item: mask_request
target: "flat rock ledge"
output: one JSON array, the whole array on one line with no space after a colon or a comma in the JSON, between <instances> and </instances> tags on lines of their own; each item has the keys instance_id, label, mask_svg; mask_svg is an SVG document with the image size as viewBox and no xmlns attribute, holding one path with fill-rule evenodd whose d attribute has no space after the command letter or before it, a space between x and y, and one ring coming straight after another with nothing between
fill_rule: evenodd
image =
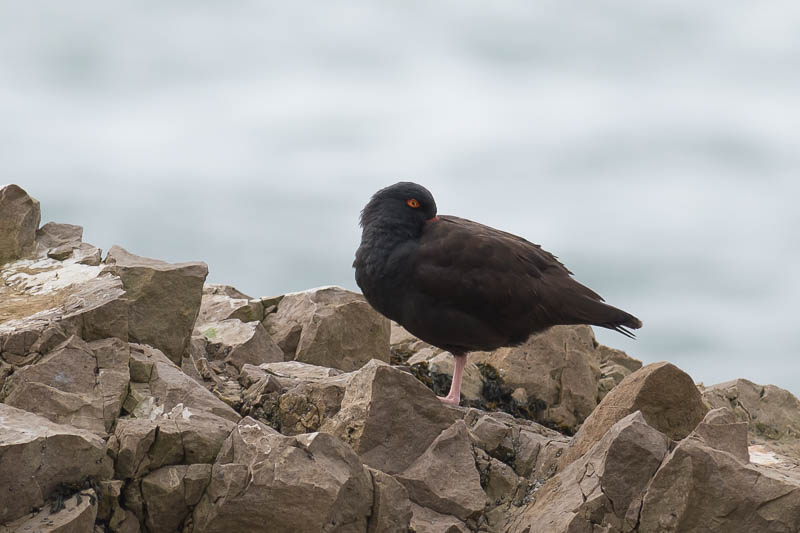
<instances>
[{"instance_id":1,"label":"flat rock ledge","mask_svg":"<svg viewBox=\"0 0 800 533\"><path fill-rule=\"evenodd\" d=\"M228 285L205 284L208 268L200 261L174 264L137 256L116 245L107 254L83 241L80 226L41 221L40 204L17 185L0 189L0 533L24 532L61 533L362 532L366 533L517 532L780 532L800 530L800 401L787 391L742 380L707 386L695 384L685 372L666 362L646 365L618 350L598 345L589 326L557 327L531 338L523 346L471 355L465 374L463 407L446 407L435 398L449 387L452 356L421 341L372 310L360 295L335 286L255 299Z\"/></svg>"}]
</instances>

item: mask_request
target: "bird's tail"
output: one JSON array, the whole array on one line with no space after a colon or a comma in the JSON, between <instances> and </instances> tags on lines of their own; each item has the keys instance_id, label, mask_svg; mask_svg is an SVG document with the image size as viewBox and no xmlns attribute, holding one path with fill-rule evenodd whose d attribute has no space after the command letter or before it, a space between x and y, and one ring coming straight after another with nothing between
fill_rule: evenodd
<instances>
[{"instance_id":1,"label":"bird's tail","mask_svg":"<svg viewBox=\"0 0 800 533\"><path fill-rule=\"evenodd\" d=\"M636 338L631 330L642 328L642 321L634 315L605 303L600 296L591 290L570 292L567 297L570 301L565 303L563 309L568 310L569 316L564 317L566 324L588 324L614 330L630 338Z\"/></svg>"}]
</instances>

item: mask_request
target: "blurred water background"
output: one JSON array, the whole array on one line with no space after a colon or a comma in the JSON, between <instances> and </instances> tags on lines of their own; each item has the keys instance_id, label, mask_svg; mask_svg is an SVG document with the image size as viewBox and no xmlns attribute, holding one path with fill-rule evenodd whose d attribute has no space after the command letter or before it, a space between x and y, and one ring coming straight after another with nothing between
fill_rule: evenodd
<instances>
[{"instance_id":1,"label":"blurred water background","mask_svg":"<svg viewBox=\"0 0 800 533\"><path fill-rule=\"evenodd\" d=\"M708 384L739 377L800 391L800 230L800 3L784 0L765 4L733 0L700 3L686 0L564 2L352 1L329 3L239 1L0 2L0 183L17 182L42 202L43 220L82 224L85 240L106 249L118 243L133 253L173 261L202 260L210 264L209 282L228 283L255 297L332 284L356 289L350 262L360 239L357 214L374 190L404 178L419 181L435 194L441 213L457 214L524 236L558 255L580 280L645 321L637 342L602 329L598 339L646 361L669 360Z\"/></svg>"}]
</instances>

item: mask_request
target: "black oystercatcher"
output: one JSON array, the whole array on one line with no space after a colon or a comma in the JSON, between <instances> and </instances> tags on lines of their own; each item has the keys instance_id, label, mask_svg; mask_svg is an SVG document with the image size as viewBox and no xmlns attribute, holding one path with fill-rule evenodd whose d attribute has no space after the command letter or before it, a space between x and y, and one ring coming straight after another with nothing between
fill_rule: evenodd
<instances>
[{"instance_id":1,"label":"black oystercatcher","mask_svg":"<svg viewBox=\"0 0 800 533\"><path fill-rule=\"evenodd\" d=\"M459 404L462 374L468 352L522 344L533 334L555 325L589 324L613 329L629 337L634 335L626 328L639 329L643 323L631 314L606 304L598 294L573 279L569 270L553 255L523 238L468 220L453 216L438 216L434 198L426 188L412 182L401 182L376 192L361 213L362 239L353 263L356 280L368 302L379 312L400 324L417 337L455 355L455 366L450 393L441 401L454 405Z\"/></svg>"}]
</instances>

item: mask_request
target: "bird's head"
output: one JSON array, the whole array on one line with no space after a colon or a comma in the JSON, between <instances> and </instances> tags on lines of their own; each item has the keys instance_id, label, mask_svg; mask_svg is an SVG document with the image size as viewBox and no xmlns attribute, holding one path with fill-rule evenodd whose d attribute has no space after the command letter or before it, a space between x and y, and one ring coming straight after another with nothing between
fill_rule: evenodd
<instances>
[{"instance_id":1,"label":"bird's head","mask_svg":"<svg viewBox=\"0 0 800 533\"><path fill-rule=\"evenodd\" d=\"M390 226L396 232L407 232L412 235L419 235L426 222L436 220L437 208L433 196L425 187L411 182L399 182L376 192L361 212L360 223L364 229L375 226Z\"/></svg>"}]
</instances>

